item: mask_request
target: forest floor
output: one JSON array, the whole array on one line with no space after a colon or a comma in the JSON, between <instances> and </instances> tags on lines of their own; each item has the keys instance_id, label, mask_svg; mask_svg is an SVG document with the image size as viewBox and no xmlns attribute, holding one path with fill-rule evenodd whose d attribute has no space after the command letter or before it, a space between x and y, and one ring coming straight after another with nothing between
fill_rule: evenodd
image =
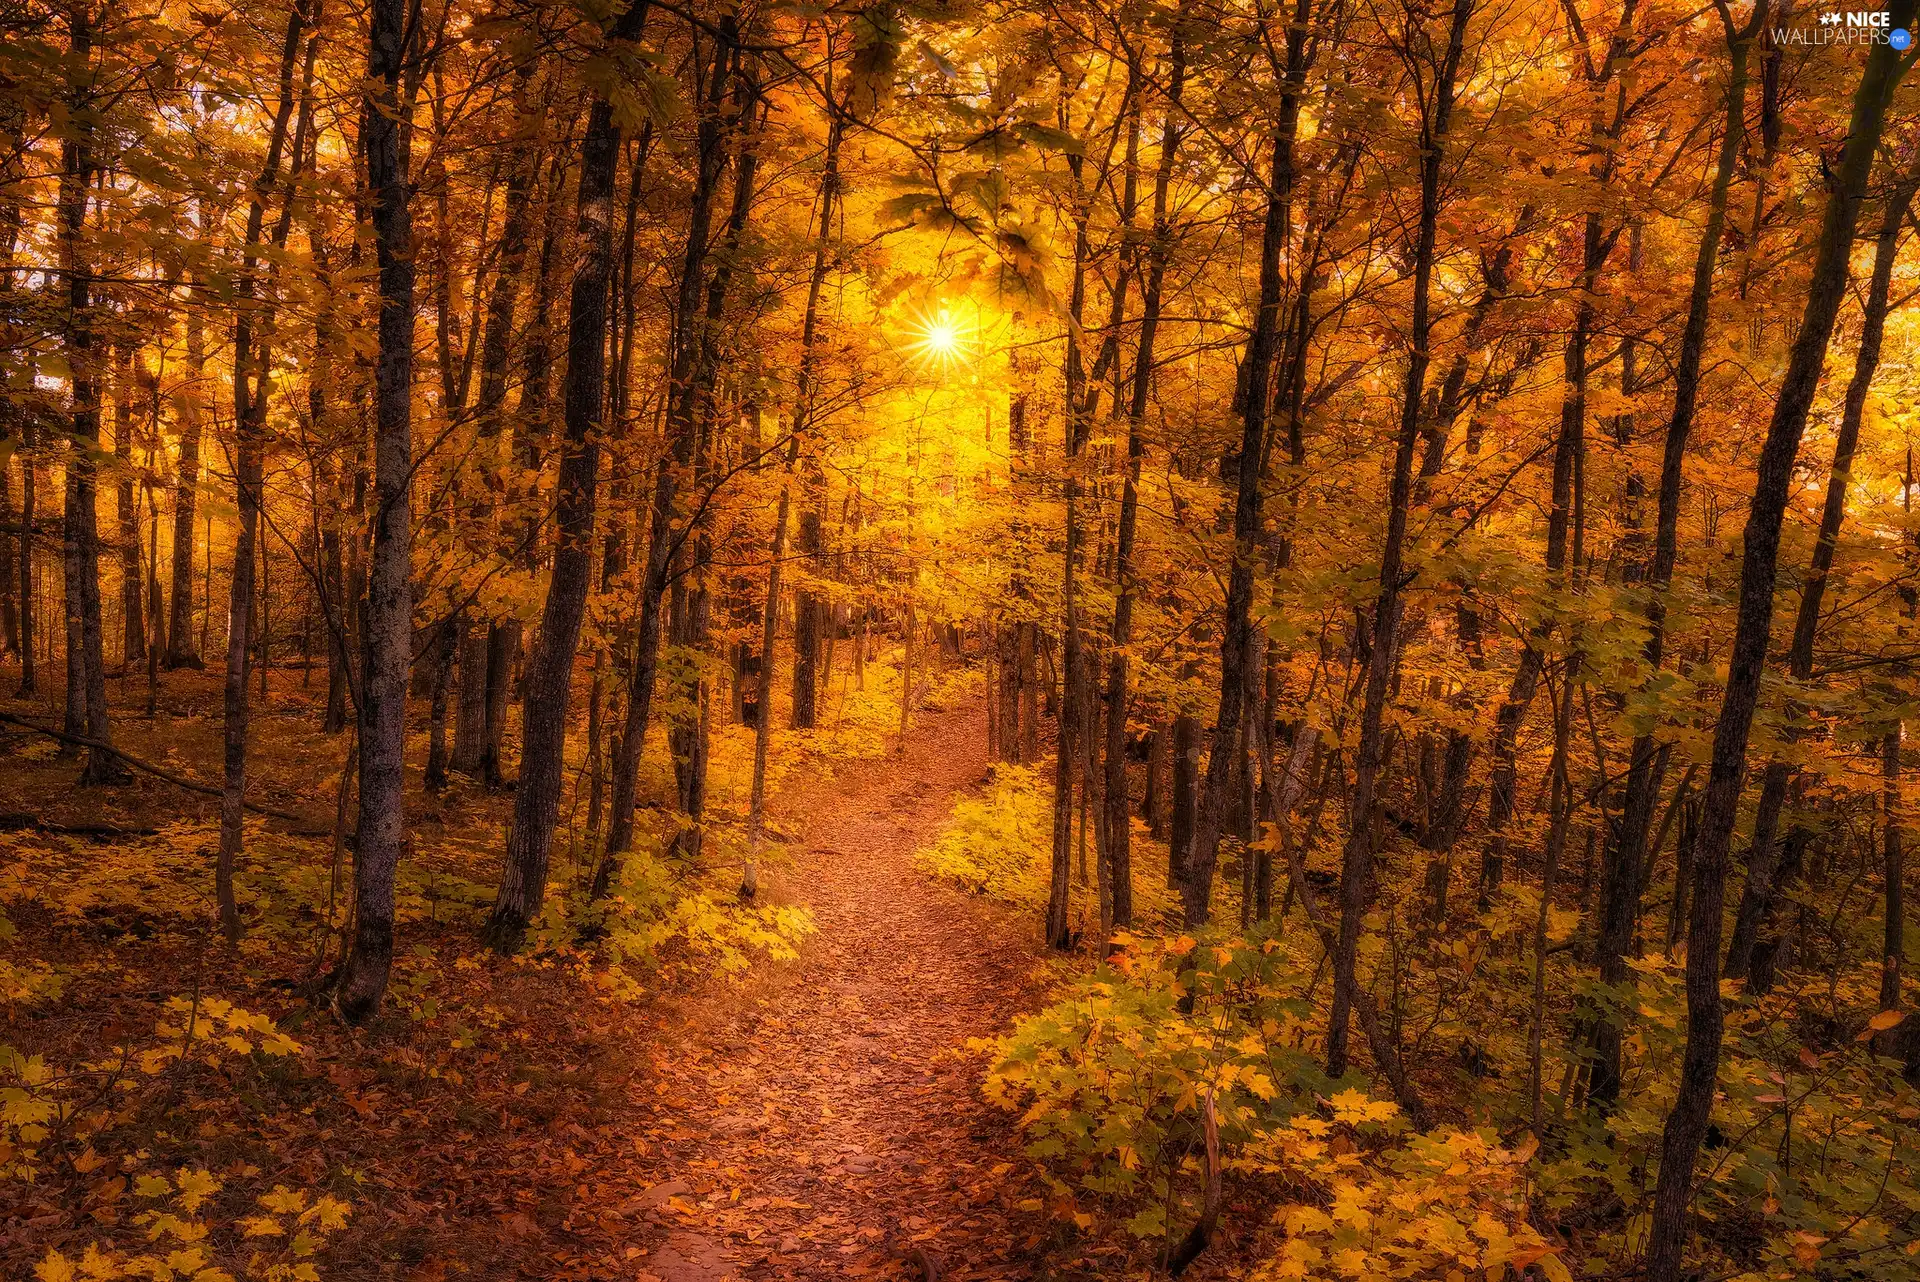
<instances>
[{"instance_id":1,"label":"forest floor","mask_svg":"<svg viewBox=\"0 0 1920 1282\"><path fill-rule=\"evenodd\" d=\"M807 906L817 924L790 963L757 962L746 976L650 982L640 1000L605 1000L579 956L534 953L502 962L481 950L475 935L509 800L465 785L415 808L411 904L387 1012L369 1029L350 1032L294 995L311 970L329 842L295 830L254 831L241 878L250 936L234 953L207 939L213 802L150 779L106 792L72 790L73 765L16 734L0 782L0 887L16 936L6 951L59 969L65 986L50 1006L5 1008L5 1040L53 1065L99 1065L118 1049L164 1043L163 1003L188 992L271 1015L304 1046L291 1061L240 1057L118 1082L123 1108L97 1139L56 1142L36 1184L0 1197L0 1276L21 1276L52 1249L76 1255L92 1240L139 1250L141 1217L128 1181L192 1166L222 1180L211 1219L238 1224L258 1195L281 1184L350 1200L353 1219L320 1256L323 1279L572 1278L666 1282L938 1276L946 1281L1119 1276L1138 1247L1066 1238L1045 1215L1012 1118L981 1097L982 1053L967 1047L1038 1003L1048 977L1035 923L923 875L912 859L987 776L983 709L970 699L919 713L901 754L857 760L813 759L788 772L770 800L770 825L789 845L762 875L765 900ZM317 733L310 693L288 690L261 719L257 797L306 809L326 806L345 743ZM129 750L211 780L217 683L180 673L156 723L129 714L118 737ZM48 708L9 702L7 709L58 724Z\"/></svg>"}]
</instances>

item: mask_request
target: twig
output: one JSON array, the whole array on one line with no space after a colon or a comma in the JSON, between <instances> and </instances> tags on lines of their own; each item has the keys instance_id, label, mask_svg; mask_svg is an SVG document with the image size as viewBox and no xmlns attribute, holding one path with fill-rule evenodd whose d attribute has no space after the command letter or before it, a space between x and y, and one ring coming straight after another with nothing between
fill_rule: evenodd
<instances>
[{"instance_id":1,"label":"twig","mask_svg":"<svg viewBox=\"0 0 1920 1282\"><path fill-rule=\"evenodd\" d=\"M144 761L111 744L43 726L11 714L0 712L0 723L12 724L72 745L106 752L130 766L185 790L217 798L223 796L221 788L199 782ZM316 821L310 816L243 801L243 807L248 811L302 825L312 825ZM333 830L329 827L321 827L310 835L327 835Z\"/></svg>"}]
</instances>

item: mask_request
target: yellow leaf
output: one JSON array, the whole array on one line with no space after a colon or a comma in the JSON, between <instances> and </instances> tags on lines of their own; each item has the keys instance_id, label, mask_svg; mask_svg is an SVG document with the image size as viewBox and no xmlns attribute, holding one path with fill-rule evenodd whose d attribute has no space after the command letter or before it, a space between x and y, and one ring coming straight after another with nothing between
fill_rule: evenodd
<instances>
[{"instance_id":1,"label":"yellow leaf","mask_svg":"<svg viewBox=\"0 0 1920 1282\"><path fill-rule=\"evenodd\" d=\"M207 1172L182 1168L176 1172L175 1180L179 1193L178 1200L188 1213L196 1213L200 1207L220 1186Z\"/></svg>"},{"instance_id":2,"label":"yellow leaf","mask_svg":"<svg viewBox=\"0 0 1920 1282\"><path fill-rule=\"evenodd\" d=\"M77 1276L71 1263L57 1251L49 1250L48 1255L35 1267L35 1276L38 1282L73 1282Z\"/></svg>"},{"instance_id":3,"label":"yellow leaf","mask_svg":"<svg viewBox=\"0 0 1920 1282\"><path fill-rule=\"evenodd\" d=\"M1857 1040L1866 1040L1876 1033L1894 1027L1906 1017L1900 1010L1888 1010L1877 1013L1869 1022Z\"/></svg>"}]
</instances>

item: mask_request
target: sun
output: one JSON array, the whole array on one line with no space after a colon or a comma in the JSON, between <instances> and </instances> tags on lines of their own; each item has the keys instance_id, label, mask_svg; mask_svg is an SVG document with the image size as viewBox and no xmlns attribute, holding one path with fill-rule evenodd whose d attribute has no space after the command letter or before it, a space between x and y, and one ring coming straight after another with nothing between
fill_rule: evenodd
<instances>
[{"instance_id":1,"label":"sun","mask_svg":"<svg viewBox=\"0 0 1920 1282\"><path fill-rule=\"evenodd\" d=\"M944 372L965 359L971 346L970 336L964 324L944 306L937 311L924 316L913 325L912 349L923 364Z\"/></svg>"}]
</instances>

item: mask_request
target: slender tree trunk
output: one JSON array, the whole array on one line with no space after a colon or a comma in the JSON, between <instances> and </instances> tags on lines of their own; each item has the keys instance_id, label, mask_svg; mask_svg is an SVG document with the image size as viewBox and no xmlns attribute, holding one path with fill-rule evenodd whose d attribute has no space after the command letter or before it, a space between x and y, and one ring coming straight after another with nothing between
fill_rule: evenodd
<instances>
[{"instance_id":1,"label":"slender tree trunk","mask_svg":"<svg viewBox=\"0 0 1920 1282\"><path fill-rule=\"evenodd\" d=\"M270 305L257 307L257 280L267 205L277 182L296 100L294 79L306 17L305 4L291 10L284 35L278 85L278 101L262 169L252 184L235 316L233 369L234 456L237 518L230 588L226 670L223 691L223 776L220 843L216 866L216 895L222 927L230 944L238 939L242 929L232 880L244 845L244 816L250 712L248 686L251 632L257 608L255 588L262 500L265 418L270 376ZM294 140L292 167L297 177L310 108L302 107L299 137ZM275 245L284 245L287 222L283 217L276 229ZM313 61L311 45L306 69L310 84ZM286 199L290 214L294 196L290 184Z\"/></svg>"},{"instance_id":2,"label":"slender tree trunk","mask_svg":"<svg viewBox=\"0 0 1920 1282\"><path fill-rule=\"evenodd\" d=\"M620 156L620 128L609 99L595 99L582 145L577 217L580 255L571 291L564 430L556 511L558 541L548 593L525 681L522 758L502 879L487 931L496 947L513 946L541 909L563 777L566 725L573 667L590 580L599 444L596 431L604 411L608 305L613 261L612 202ZM635 0L607 32L610 42L632 42L639 37L648 14L646 0Z\"/></svg>"},{"instance_id":3,"label":"slender tree trunk","mask_svg":"<svg viewBox=\"0 0 1920 1282\"><path fill-rule=\"evenodd\" d=\"M118 364L115 377L115 423L116 519L121 580L122 636L122 671L130 670L144 661L146 649L145 611L139 516L135 486L135 464L133 452L134 396L138 390L135 375L137 365L130 354Z\"/></svg>"},{"instance_id":4,"label":"slender tree trunk","mask_svg":"<svg viewBox=\"0 0 1920 1282\"><path fill-rule=\"evenodd\" d=\"M1746 768L1746 750L1758 698L1770 629L1782 519L1790 491L1793 466L1846 286L1851 242L1892 93L1904 69L1902 57L1888 45L1873 44L1853 105L1847 139L1824 215L1804 311L1756 470L1755 490L1746 527L1736 626L1693 858L1694 891L1688 929L1686 1045L1676 1099L1665 1126L1647 1249L1647 1282L1677 1282L1683 1275L1695 1161L1711 1115L1724 1028L1720 966L1727 854ZM1890 10L1894 30L1911 26L1914 0L1895 0Z\"/></svg>"},{"instance_id":5,"label":"slender tree trunk","mask_svg":"<svg viewBox=\"0 0 1920 1282\"><path fill-rule=\"evenodd\" d=\"M455 711L455 725L449 769L474 777L480 777L486 743L486 712L489 627L477 626L465 620L456 644L459 673L459 691Z\"/></svg>"},{"instance_id":6,"label":"slender tree trunk","mask_svg":"<svg viewBox=\"0 0 1920 1282\"><path fill-rule=\"evenodd\" d=\"M516 68L515 102L517 113L515 143L509 156L504 215L497 265L489 293L478 362L480 379L474 406L477 432L483 440L496 442L494 464L502 464L496 445L504 431L503 415L512 353L513 326L530 244L544 120L532 96L533 63L529 59ZM500 621L474 628L463 641L459 658L461 688L450 769L495 785L500 782L499 740L506 718L506 671L518 646L518 622ZM488 500L481 515L490 514L494 505Z\"/></svg>"},{"instance_id":7,"label":"slender tree trunk","mask_svg":"<svg viewBox=\"0 0 1920 1282\"><path fill-rule=\"evenodd\" d=\"M1116 601L1112 625L1106 696L1105 794L1113 926L1126 927L1133 921L1131 829L1126 772L1126 735L1132 614L1135 586L1134 554L1145 421L1151 387L1165 276L1172 238L1169 216L1169 193L1180 135L1178 125L1186 68L1184 33L1177 25L1172 33L1167 82L1168 104L1161 132L1153 195L1152 229L1142 295L1142 310L1128 406L1127 450L1115 550ZM1137 154L1139 93L1136 85L1133 97L1136 114L1129 131L1123 219L1131 224Z\"/></svg>"},{"instance_id":8,"label":"slender tree trunk","mask_svg":"<svg viewBox=\"0 0 1920 1282\"><path fill-rule=\"evenodd\" d=\"M1823 603L1853 481L1852 468L1865 406L1879 362L1900 232L1920 179L1900 179L1889 193L1875 240L1875 252L1853 372L1846 391L1823 508L1808 571L1803 583L1787 660L1788 672L1799 683L1811 680ZM1723 973L1724 978L1748 979L1765 920L1776 912L1782 888L1777 875L1782 850L1805 839L1805 831L1797 822L1783 841L1777 835L1777 819L1792 786L1794 771L1788 762L1776 760L1767 766L1759 808L1767 823L1757 823Z\"/></svg>"},{"instance_id":9,"label":"slender tree trunk","mask_svg":"<svg viewBox=\"0 0 1920 1282\"><path fill-rule=\"evenodd\" d=\"M1554 707L1555 739L1550 768L1550 823L1543 864L1540 894L1533 937L1532 1001L1529 1034L1529 1080L1530 1128L1537 1138L1544 1132L1544 1101L1543 1080L1549 926L1556 882L1563 859L1572 804L1572 791L1568 775L1574 681L1580 659L1577 653L1570 657Z\"/></svg>"},{"instance_id":10,"label":"slender tree trunk","mask_svg":"<svg viewBox=\"0 0 1920 1282\"><path fill-rule=\"evenodd\" d=\"M31 422L23 422L22 427L21 468L22 492L17 562L20 604L19 627L19 649L22 671L17 697L28 698L37 696L35 616L35 580L33 562L34 528L37 520L35 458L36 433Z\"/></svg>"},{"instance_id":11,"label":"slender tree trunk","mask_svg":"<svg viewBox=\"0 0 1920 1282\"><path fill-rule=\"evenodd\" d=\"M10 159L0 163L0 238L0 307L9 318L16 314L14 301L16 258L24 220L19 182L25 157L24 134L26 115L22 106L16 102L0 109L0 146L6 149ZM0 462L0 635L6 649L28 661L20 630L20 615L30 609L30 596L19 594L20 580L16 564L19 548L24 546L27 525L22 519L20 545L9 541L4 531L11 528L14 519L8 463ZM31 418L12 405L0 405L0 431L21 456L23 478L30 468L25 454ZM8 333L3 341L12 342L12 335ZM11 331L12 320L3 323Z\"/></svg>"},{"instance_id":12,"label":"slender tree trunk","mask_svg":"<svg viewBox=\"0 0 1920 1282\"><path fill-rule=\"evenodd\" d=\"M1379 575L1379 590L1373 609L1372 636L1356 751L1356 766L1340 885L1341 911L1333 963L1335 979L1327 1044L1328 1075L1338 1078L1347 1070L1349 1023L1357 980L1358 943L1366 909L1367 887L1372 875L1373 839L1380 773L1384 764L1383 729L1396 660L1413 471L1431 351L1430 295L1441 197L1443 154L1451 121L1457 77L1474 0L1455 0L1445 54L1435 70L1431 114L1420 125L1421 185L1420 211L1413 254L1413 289L1408 333L1410 349L1389 491L1388 522Z\"/></svg>"},{"instance_id":13,"label":"slender tree trunk","mask_svg":"<svg viewBox=\"0 0 1920 1282\"><path fill-rule=\"evenodd\" d=\"M1210 915L1212 885L1246 691L1252 643L1251 611L1255 555L1261 532L1261 477L1268 425L1268 382L1278 352L1283 293L1282 260L1290 239L1295 165L1294 152L1305 82L1315 44L1309 29L1310 0L1299 0L1286 33L1286 70L1281 86L1278 118L1270 139L1272 163L1260 254L1258 304L1246 358L1234 523L1234 552L1227 583L1218 711L1190 845L1182 852L1181 887L1184 920L1190 929L1205 925Z\"/></svg>"},{"instance_id":14,"label":"slender tree trunk","mask_svg":"<svg viewBox=\"0 0 1920 1282\"><path fill-rule=\"evenodd\" d=\"M1049 947L1067 950L1074 942L1071 928L1073 807L1082 702L1077 695L1084 649L1080 630L1077 581L1082 539L1080 454L1091 425L1083 403L1086 379L1081 348L1089 243L1087 215L1077 213L1072 281L1065 348L1065 395L1067 410L1065 437L1065 514L1062 592L1062 661L1056 723L1055 778L1049 896L1044 933ZM1068 161L1077 190L1082 181L1083 157L1074 154ZM905 751L906 705L903 701L901 752Z\"/></svg>"},{"instance_id":15,"label":"slender tree trunk","mask_svg":"<svg viewBox=\"0 0 1920 1282\"><path fill-rule=\"evenodd\" d=\"M20 651L20 613L17 601L19 579L16 562L18 544L4 533L0 533L0 650L17 655ZM0 462L0 531L10 530L17 518L13 508L10 462Z\"/></svg>"},{"instance_id":16,"label":"slender tree trunk","mask_svg":"<svg viewBox=\"0 0 1920 1282\"><path fill-rule=\"evenodd\" d=\"M199 294L190 277L184 316L187 362L186 383L177 398L178 452L174 489L172 562L166 666L170 670L203 667L194 625L195 533L204 401L201 388L205 373L204 327L201 315Z\"/></svg>"},{"instance_id":17,"label":"slender tree trunk","mask_svg":"<svg viewBox=\"0 0 1920 1282\"><path fill-rule=\"evenodd\" d=\"M613 754L607 853L609 865L631 846L639 764L649 726L663 624L663 606L676 539L674 529L681 474L692 466L697 428L695 392L700 343L698 313L710 244L713 205L727 159L722 109L728 53L724 40L715 49L707 80L697 137L696 170L676 300L673 349L670 354L667 419L668 452L656 469L650 503L648 556L641 584L634 656L629 672L625 720Z\"/></svg>"},{"instance_id":18,"label":"slender tree trunk","mask_svg":"<svg viewBox=\"0 0 1920 1282\"><path fill-rule=\"evenodd\" d=\"M693 412L698 415L691 473L698 491L710 495L718 486L713 461L723 418L717 386L725 343L723 332L729 293L756 193L758 120L764 118L753 63L734 46L735 117L739 141L730 209L706 291L692 391ZM710 754L711 688L704 656L710 639L712 532L708 517L697 514L690 530L692 546L681 545L688 564L674 584L677 627L672 638L682 653L682 705L693 711L670 735L683 815L687 821L676 840L676 849L685 857L697 856L702 849Z\"/></svg>"},{"instance_id":19,"label":"slender tree trunk","mask_svg":"<svg viewBox=\"0 0 1920 1282\"><path fill-rule=\"evenodd\" d=\"M412 446L411 409L415 315L415 268L411 210L411 103L400 87L407 54L407 5L404 0L369 0L370 39L361 128L378 271L379 322L373 382L375 512L362 635L363 654L358 727L359 788L354 869L354 934L335 986L334 1006L349 1023L363 1022L378 1012L390 974L394 944L395 876L406 845L403 784L411 623Z\"/></svg>"},{"instance_id":20,"label":"slender tree trunk","mask_svg":"<svg viewBox=\"0 0 1920 1282\"><path fill-rule=\"evenodd\" d=\"M1904 949L1904 874L1903 833L1900 819L1901 723L1896 721L1883 738L1881 808L1883 872L1883 960L1879 999L1880 1010L1896 1010L1900 1008Z\"/></svg>"},{"instance_id":21,"label":"slender tree trunk","mask_svg":"<svg viewBox=\"0 0 1920 1282\"><path fill-rule=\"evenodd\" d=\"M741 898L752 899L757 893L757 861L764 823L764 807L771 728L771 686L793 475L801 450L803 435L811 425L821 295L830 269L835 204L839 183L839 153L843 132L844 109L831 114L821 180L819 218L801 334L801 351L796 378L794 415L784 466L785 473L777 504L766 595L761 621L760 662L756 674L755 745L748 814L748 860L740 889ZM805 626L802 616L816 608L812 594L802 594L796 602L796 652ZM800 660L795 658L794 725L798 726L802 678ZM818 684L809 672L806 684L808 699L808 726L813 725L812 695ZM824 91L830 98L834 92L832 60L826 66Z\"/></svg>"},{"instance_id":22,"label":"slender tree trunk","mask_svg":"<svg viewBox=\"0 0 1920 1282\"><path fill-rule=\"evenodd\" d=\"M72 447L67 459L64 559L68 626L68 721L78 732L102 745L112 742L103 656L94 460L99 450L99 408L92 270L86 250L87 191L94 175L91 83L75 87L70 137L63 142L58 207L61 266L67 293L66 342L73 410L71 420ZM83 80L91 74L92 38L90 3L76 3L69 11L70 52ZM80 781L83 785L127 782L130 776L121 762L103 747L89 748Z\"/></svg>"},{"instance_id":23,"label":"slender tree trunk","mask_svg":"<svg viewBox=\"0 0 1920 1282\"><path fill-rule=\"evenodd\" d=\"M1688 311L1675 372L1675 398L1664 441L1653 551L1646 574L1648 635L1643 654L1651 672L1663 667L1667 591L1675 566L1683 468L1699 388L1715 272L1734 171L1744 131L1745 96L1752 37L1765 20L1766 6L1761 4L1744 32L1729 31L1729 60L1725 115L1707 213L1694 264ZM1627 959L1638 918L1645 878L1640 875L1666 760L1651 732L1637 735L1631 745L1621 819L1608 846L1602 881L1602 906L1596 959L1602 984L1619 985L1628 979ZM1604 1108L1618 1098L1624 1041L1621 1022L1604 1018L1597 1027L1588 1098Z\"/></svg>"},{"instance_id":24,"label":"slender tree trunk","mask_svg":"<svg viewBox=\"0 0 1920 1282\"><path fill-rule=\"evenodd\" d=\"M468 630L465 620L456 615L443 621L432 649L431 694L429 722L429 748L423 782L429 792L440 792L447 786L449 756L447 738L448 703L456 655Z\"/></svg>"}]
</instances>

